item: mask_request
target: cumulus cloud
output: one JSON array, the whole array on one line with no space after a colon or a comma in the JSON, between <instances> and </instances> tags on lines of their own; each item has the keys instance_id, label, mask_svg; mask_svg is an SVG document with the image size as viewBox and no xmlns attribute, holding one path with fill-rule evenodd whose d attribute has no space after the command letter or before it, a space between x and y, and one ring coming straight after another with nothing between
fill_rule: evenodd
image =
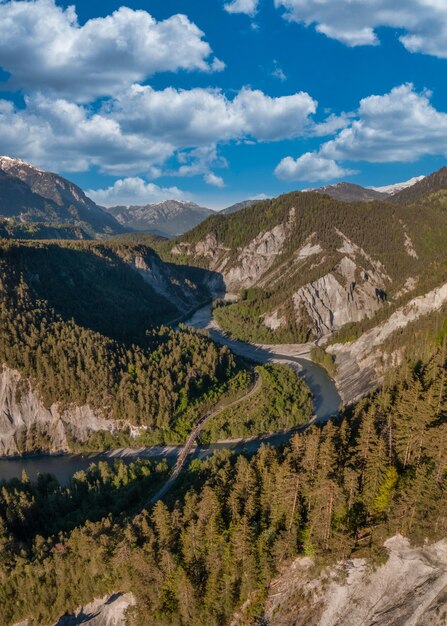
<instances>
[{"instance_id":1,"label":"cumulus cloud","mask_svg":"<svg viewBox=\"0 0 447 626\"><path fill-rule=\"evenodd\" d=\"M403 1L389 0L320 0L275 0L275 5L286 10L286 18L309 26L314 24L317 31L350 46L369 45L378 45L379 41L376 32L378 27L388 27L404 30L406 34L400 35L400 41L410 52L419 52L447 59L447 3L442 0L407 0Z\"/></svg>"},{"instance_id":2,"label":"cumulus cloud","mask_svg":"<svg viewBox=\"0 0 447 626\"><path fill-rule=\"evenodd\" d=\"M301 136L310 125L309 116L315 113L317 104L308 93L300 92L287 96L272 98L261 91L243 87L231 101L221 90L199 88L188 90L181 90L172 88L156 91L149 86L133 85L131 89L118 96L105 106L105 111L125 128L133 132L143 132L164 141L174 141L185 146L195 146L250 137L258 141L273 141Z\"/></svg>"},{"instance_id":3,"label":"cumulus cloud","mask_svg":"<svg viewBox=\"0 0 447 626\"><path fill-rule=\"evenodd\" d=\"M206 184L216 187L221 188L223 188L225 185L223 178L217 175L212 172L209 172L204 175L204 180Z\"/></svg>"},{"instance_id":4,"label":"cumulus cloud","mask_svg":"<svg viewBox=\"0 0 447 626\"><path fill-rule=\"evenodd\" d=\"M351 170L342 168L333 160L325 158L315 153L307 153L296 159L289 157L285 157L278 165L275 170L275 175L282 180L292 180L313 182L334 180L350 174L355 173Z\"/></svg>"},{"instance_id":5,"label":"cumulus cloud","mask_svg":"<svg viewBox=\"0 0 447 626\"><path fill-rule=\"evenodd\" d=\"M98 204L107 207L119 205L142 205L162 202L167 199L176 199L181 200L190 196L187 193L174 186L167 188L161 187L153 183L149 183L139 177L130 177L117 180L113 185L107 188L86 191L86 194Z\"/></svg>"},{"instance_id":6,"label":"cumulus cloud","mask_svg":"<svg viewBox=\"0 0 447 626\"><path fill-rule=\"evenodd\" d=\"M91 166L97 166L101 171L113 174L148 172L151 166L161 163L173 155L175 149L172 145L144 135L145 134L125 133L118 122L106 116L93 112L88 108L60 99L47 98L41 95L26 98L26 108L18 109L10 101L0 100L0 135L2 139L2 149L5 153L22 157L44 167L61 171L85 171Z\"/></svg>"},{"instance_id":7,"label":"cumulus cloud","mask_svg":"<svg viewBox=\"0 0 447 626\"><path fill-rule=\"evenodd\" d=\"M224 64L212 56L212 50L204 38L204 33L184 15L179 14L158 22L146 11L122 7L107 17L90 19L83 25L79 24L74 6L64 8L56 6L54 0L14 0L0 3L0 66L12 75L9 86L22 88L29 92L36 90L45 90L76 101L86 101L115 93L126 85L143 80L156 72L184 70L214 71L223 69Z\"/></svg>"},{"instance_id":8,"label":"cumulus cloud","mask_svg":"<svg viewBox=\"0 0 447 626\"><path fill-rule=\"evenodd\" d=\"M0 100L0 133L3 151L32 161L42 166L67 171L82 171L94 166L109 174L133 176L141 174L156 176L163 170L167 160L175 156L180 168L168 172L183 176L204 175L213 167L225 167L227 163L217 155L216 146L223 143L252 139L256 141L272 141L304 135L313 126L310 116L316 109L316 103L306 92L273 99L258 90L243 89L230 100L222 91L206 89L176 90L172 88L157 91L147 86L135 85L113 98L108 100L96 111L88 106L71 102L65 99L48 97L38 93L25 97L26 108L18 108L10 101Z\"/></svg>"},{"instance_id":9,"label":"cumulus cloud","mask_svg":"<svg viewBox=\"0 0 447 626\"><path fill-rule=\"evenodd\" d=\"M301 180L327 180L345 175L346 171L336 161L399 162L413 162L427 155L447 155L447 113L436 110L430 101L431 95L430 91L417 92L412 84L404 84L393 89L387 94L370 96L361 100L359 108L349 125L338 133L335 138L322 144L318 152L304 154L297 159L288 156L280 162L275 171L278 177ZM323 178L311 178L319 172L323 175L326 170L328 175Z\"/></svg>"},{"instance_id":10,"label":"cumulus cloud","mask_svg":"<svg viewBox=\"0 0 447 626\"><path fill-rule=\"evenodd\" d=\"M348 127L340 132L333 140L323 144L320 152L326 157L345 160L378 162L415 161L426 155L447 155L447 113L436 110L430 102L430 91L416 92L412 84L406 84L395 88L385 95L372 95L362 100L356 117Z\"/></svg>"},{"instance_id":11,"label":"cumulus cloud","mask_svg":"<svg viewBox=\"0 0 447 626\"><path fill-rule=\"evenodd\" d=\"M224 9L229 13L239 13L246 14L253 17L256 13L258 8L259 0L233 0L224 5Z\"/></svg>"}]
</instances>

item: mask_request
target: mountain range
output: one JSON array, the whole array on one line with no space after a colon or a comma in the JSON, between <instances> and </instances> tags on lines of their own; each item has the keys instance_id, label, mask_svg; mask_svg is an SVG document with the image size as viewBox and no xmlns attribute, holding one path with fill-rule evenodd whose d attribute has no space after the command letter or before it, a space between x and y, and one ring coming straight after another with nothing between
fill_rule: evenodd
<instances>
[{"instance_id":1,"label":"mountain range","mask_svg":"<svg viewBox=\"0 0 447 626\"><path fill-rule=\"evenodd\" d=\"M41 169L21 160L3 156L0 160L0 217L9 222L0 224L0 232L3 237L74 239L98 238L128 232L150 233L169 238L178 236L192 229L216 212L193 202L171 199L155 204L101 207L91 200L77 185L58 175ZM313 191L347 202L367 202L386 199L422 180L421 176L406 182L379 188L367 188L344 182L318 188ZM261 201L253 199L247 199L232 205L219 212L224 215L234 214Z\"/></svg>"},{"instance_id":2,"label":"mountain range","mask_svg":"<svg viewBox=\"0 0 447 626\"><path fill-rule=\"evenodd\" d=\"M167 237L177 236L189 230L201 222L214 212L209 209L191 202L176 200L167 200L157 204L118 206L111 207L106 210L127 230L153 233Z\"/></svg>"}]
</instances>

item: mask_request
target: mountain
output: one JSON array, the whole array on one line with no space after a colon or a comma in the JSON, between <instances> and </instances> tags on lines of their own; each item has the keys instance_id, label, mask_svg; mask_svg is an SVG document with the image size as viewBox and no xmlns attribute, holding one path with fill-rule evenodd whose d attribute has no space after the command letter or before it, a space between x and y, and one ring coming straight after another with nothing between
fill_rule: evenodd
<instances>
[{"instance_id":1,"label":"mountain","mask_svg":"<svg viewBox=\"0 0 447 626\"><path fill-rule=\"evenodd\" d=\"M369 188L365 188L355 184L345 182L341 182L335 184L314 189L310 189L305 191L312 191L325 194L335 199L347 202L370 202L376 200L382 200L386 198L388 194Z\"/></svg>"},{"instance_id":2,"label":"mountain","mask_svg":"<svg viewBox=\"0 0 447 626\"><path fill-rule=\"evenodd\" d=\"M389 362L385 353L411 343L410 330L415 324L423 325L422 318L434 315L433 327L441 323L447 304L447 289L445 270L447 263L447 168L394 195L392 201L342 202L316 192L293 192L271 200L263 201L230 215L214 215L176 241L161 245L165 254L173 261L200 266L221 275L225 285L225 292L234 302L215 309L215 318L223 329L235 338L262 344L318 342L325 345L338 366L337 383L344 402L349 402L363 394L380 379Z\"/></svg>"},{"instance_id":3,"label":"mountain","mask_svg":"<svg viewBox=\"0 0 447 626\"><path fill-rule=\"evenodd\" d=\"M410 179L406 181L389 185L378 187L369 187L370 190L373 190L378 192L387 194L387 195L391 196L409 187L411 187L425 178L425 176L418 176Z\"/></svg>"},{"instance_id":4,"label":"mountain","mask_svg":"<svg viewBox=\"0 0 447 626\"><path fill-rule=\"evenodd\" d=\"M405 205L414 203L414 202L427 199L432 195L432 199L433 201L436 194L440 194L439 199L442 200L445 194L447 187L447 167L444 167L430 175L425 177L415 184L393 195L391 199L392 202Z\"/></svg>"},{"instance_id":5,"label":"mountain","mask_svg":"<svg viewBox=\"0 0 447 626\"><path fill-rule=\"evenodd\" d=\"M125 229L146 232L151 232L162 236L169 237L177 236L191 229L214 212L210 209L203 207L191 202L176 200L167 200L158 204L149 204L141 206L137 205L125 206L117 206L106 209Z\"/></svg>"},{"instance_id":6,"label":"mountain","mask_svg":"<svg viewBox=\"0 0 447 626\"><path fill-rule=\"evenodd\" d=\"M79 187L56 174L47 172L21 160L3 156L0 160L0 217L12 218L25 222L38 222L48 224L67 224L79 226L93 236L101 236L122 232L123 228L110 214L90 200Z\"/></svg>"},{"instance_id":7,"label":"mountain","mask_svg":"<svg viewBox=\"0 0 447 626\"><path fill-rule=\"evenodd\" d=\"M230 206L219 212L222 214L229 214L234 213L240 210L248 207L260 201L258 200L253 199L249 199L247 200L241 201Z\"/></svg>"}]
</instances>

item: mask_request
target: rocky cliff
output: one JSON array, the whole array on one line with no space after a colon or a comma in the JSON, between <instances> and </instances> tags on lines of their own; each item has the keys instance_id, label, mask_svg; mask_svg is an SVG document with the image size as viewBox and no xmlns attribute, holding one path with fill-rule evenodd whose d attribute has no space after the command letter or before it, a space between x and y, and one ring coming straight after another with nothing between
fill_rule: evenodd
<instances>
[{"instance_id":1,"label":"rocky cliff","mask_svg":"<svg viewBox=\"0 0 447 626\"><path fill-rule=\"evenodd\" d=\"M376 568L365 559L352 559L340 562L335 566L323 570L320 575L314 575L314 562L309 558L298 558L271 585L265 609L264 622L265 626L374 626L444 626L447 622L447 541L443 540L430 546L411 547L410 542L399 534L384 542L390 556L385 564Z\"/></svg>"},{"instance_id":2,"label":"rocky cliff","mask_svg":"<svg viewBox=\"0 0 447 626\"><path fill-rule=\"evenodd\" d=\"M46 408L37 390L15 370L3 366L0 372L0 456L15 455L38 451L40 446L44 442L45 451L54 453L68 451L70 438L80 441L86 441L91 434L98 431L108 431L112 433L131 427L127 423L120 421L115 421L88 406L75 406L61 407L56 403ZM130 433L137 434L137 430L134 426Z\"/></svg>"},{"instance_id":3,"label":"rocky cliff","mask_svg":"<svg viewBox=\"0 0 447 626\"><path fill-rule=\"evenodd\" d=\"M447 282L441 286L423 295L412 299L405 305L399 308L385 321L366 332L358 340L344 344L335 344L327 348L328 352L334 355L337 369L336 383L340 394L344 403L349 404L353 402L369 391L381 381L386 370L390 367L398 364L402 356L402 350L398 350L391 353L385 349L385 345L390 336L406 327L412 322L439 310L447 303Z\"/></svg>"},{"instance_id":4,"label":"rocky cliff","mask_svg":"<svg viewBox=\"0 0 447 626\"><path fill-rule=\"evenodd\" d=\"M224 287L227 292L235 294L244 289L256 286L269 291L285 290L284 298L278 297L280 305L265 312L263 322L270 328L279 328L289 322L282 312L286 302L290 300L297 322L305 314L311 321L315 336L320 337L331 333L348 323L360 321L366 317L370 317L386 303L386 291L392 281L381 262L370 255L337 229L333 229L331 249L314 232L290 255L290 249L297 218L297 211L293 206L288 213L287 220L278 224L269 230L262 231L246 245L235 250L222 244L212 232L194 244L180 242L173 247L172 254L205 259L209 268L222 276ZM289 285L298 287L291 294ZM306 276L316 276L306 283ZM413 248L409 248L408 254L413 254Z\"/></svg>"}]
</instances>

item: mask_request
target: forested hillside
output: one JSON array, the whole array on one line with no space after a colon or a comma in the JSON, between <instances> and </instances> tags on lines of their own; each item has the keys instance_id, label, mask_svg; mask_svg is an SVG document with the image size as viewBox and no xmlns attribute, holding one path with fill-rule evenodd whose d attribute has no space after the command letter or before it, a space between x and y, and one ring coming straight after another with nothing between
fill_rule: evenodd
<instances>
[{"instance_id":1,"label":"forested hillside","mask_svg":"<svg viewBox=\"0 0 447 626\"><path fill-rule=\"evenodd\" d=\"M384 556L382 541L399 531L417 544L442 538L447 532L446 468L447 464L447 368L445 338L432 357L424 362L407 363L383 388L334 421L295 437L284 450L263 448L251 459L222 452L207 460L193 462L185 478L165 504L160 502L132 517L138 506L144 506L146 497L139 488L143 479L148 496L160 478L150 467L140 466L126 470L120 465L111 470L104 466L76 477L67 491L44 479L36 486L19 482L3 487L0 499L1 539L4 549L1 564L0 612L5 626L27 617L41 626L57 619L62 613L105 593L132 590L138 603L130 623L145 625L228 625L236 608L244 606L246 625L262 614L267 586L281 565L301 553L315 558L318 567L344 557L365 556L380 561ZM82 518L99 519L112 492L115 505L103 520L82 523ZM70 510L69 501L77 502L81 493L92 509ZM132 515L126 519L118 515L126 510ZM125 493L133 493L126 508ZM56 535L58 526L65 532Z\"/></svg>"},{"instance_id":2,"label":"forested hillside","mask_svg":"<svg viewBox=\"0 0 447 626\"><path fill-rule=\"evenodd\" d=\"M192 268L178 267L163 263L152 249L144 245L115 242L23 242L11 241L0 243L0 259L4 271L13 275L16 282L21 276L37 298L45 300L66 320L74 319L78 324L117 339L143 341L147 330L180 316L185 312L210 298L209 284L215 279L212 273Z\"/></svg>"},{"instance_id":3,"label":"forested hillside","mask_svg":"<svg viewBox=\"0 0 447 626\"><path fill-rule=\"evenodd\" d=\"M159 244L161 253L177 262L198 265L222 274L226 291L239 296L240 302L217 310L219 324L234 336L247 340L262 342L300 342L332 334L347 325L364 324L375 318L384 319L403 303L447 281L447 210L445 172L442 170L393 196L393 202L381 201L344 203L315 192L293 192L274 199L259 202L232 215L214 215L172 244ZM407 197L418 198L417 202L402 202Z\"/></svg>"},{"instance_id":4,"label":"forested hillside","mask_svg":"<svg viewBox=\"0 0 447 626\"><path fill-rule=\"evenodd\" d=\"M127 345L60 316L44 300L38 299L17 271L3 263L0 340L0 362L17 370L38 389L45 405L50 406L55 402L62 406L87 404L115 419L147 428L147 439L154 442L175 437L183 438L196 414L185 415L190 406L212 393L216 386L222 385L236 373L236 365L233 357L227 348L219 348L194 331L175 331L166 327L148 330L143 343ZM40 445L45 449L45 433L40 433L41 440L36 442L36 450Z\"/></svg>"}]
</instances>

